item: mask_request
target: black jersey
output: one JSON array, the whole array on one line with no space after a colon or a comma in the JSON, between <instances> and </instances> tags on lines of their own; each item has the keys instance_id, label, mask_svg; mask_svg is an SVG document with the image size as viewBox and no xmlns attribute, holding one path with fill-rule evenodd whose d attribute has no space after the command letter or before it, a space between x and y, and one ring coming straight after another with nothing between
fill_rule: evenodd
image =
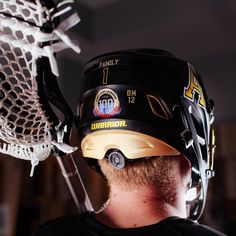
<instances>
[{"instance_id":1,"label":"black jersey","mask_svg":"<svg viewBox=\"0 0 236 236\"><path fill-rule=\"evenodd\" d=\"M120 229L116 228L112 228L100 223L93 217L93 213L87 213L89 212L78 215L73 215L64 217L50 221L42 225L34 235L35 236L159 236L157 235L164 236L221 236L226 235L207 226L201 225L189 219L184 219L176 217L171 217L163 220L157 223L148 226L133 228L124 228Z\"/></svg>"}]
</instances>

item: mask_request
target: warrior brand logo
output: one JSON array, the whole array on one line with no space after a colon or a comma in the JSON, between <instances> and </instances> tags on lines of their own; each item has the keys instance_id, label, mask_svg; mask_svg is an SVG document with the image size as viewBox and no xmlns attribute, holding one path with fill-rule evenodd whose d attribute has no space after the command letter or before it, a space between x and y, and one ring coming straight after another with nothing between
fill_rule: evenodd
<instances>
[{"instance_id":1,"label":"warrior brand logo","mask_svg":"<svg viewBox=\"0 0 236 236\"><path fill-rule=\"evenodd\" d=\"M206 105L202 89L199 83L196 78L195 74L196 74L193 67L189 64L189 82L188 86L184 88L184 97L192 101L194 101L194 97L196 93L200 96L199 97L198 101L199 105L205 108Z\"/></svg>"},{"instance_id":2,"label":"warrior brand logo","mask_svg":"<svg viewBox=\"0 0 236 236\"><path fill-rule=\"evenodd\" d=\"M121 110L120 105L120 103L117 95L113 90L109 89L103 89L99 91L95 98L94 106L94 110L93 111L95 116L106 118L112 117L117 114L119 114Z\"/></svg>"},{"instance_id":3,"label":"warrior brand logo","mask_svg":"<svg viewBox=\"0 0 236 236\"><path fill-rule=\"evenodd\" d=\"M105 129L114 128L120 128L127 127L127 124L125 120L120 120L116 121L112 121L100 122L92 123L91 126L91 130Z\"/></svg>"}]
</instances>

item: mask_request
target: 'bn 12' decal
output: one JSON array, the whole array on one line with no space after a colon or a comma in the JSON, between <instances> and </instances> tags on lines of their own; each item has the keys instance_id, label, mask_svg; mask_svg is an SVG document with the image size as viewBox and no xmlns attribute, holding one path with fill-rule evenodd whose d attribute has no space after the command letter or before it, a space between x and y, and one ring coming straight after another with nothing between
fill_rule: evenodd
<instances>
[{"instance_id":1,"label":"'bn 12' decal","mask_svg":"<svg viewBox=\"0 0 236 236\"><path fill-rule=\"evenodd\" d=\"M120 105L120 103L117 95L113 90L109 89L106 88L99 91L95 98L94 105L94 109L93 111L95 116L101 117L104 118L112 117L115 115L119 114L121 110Z\"/></svg>"},{"instance_id":2,"label":"'bn 12' decal","mask_svg":"<svg viewBox=\"0 0 236 236\"><path fill-rule=\"evenodd\" d=\"M184 97L188 98L189 100L194 101L195 92L196 93L199 95L198 104L203 107L205 108L206 105L202 89L199 83L196 78L194 69L189 63L189 82L188 86L184 88Z\"/></svg>"}]
</instances>

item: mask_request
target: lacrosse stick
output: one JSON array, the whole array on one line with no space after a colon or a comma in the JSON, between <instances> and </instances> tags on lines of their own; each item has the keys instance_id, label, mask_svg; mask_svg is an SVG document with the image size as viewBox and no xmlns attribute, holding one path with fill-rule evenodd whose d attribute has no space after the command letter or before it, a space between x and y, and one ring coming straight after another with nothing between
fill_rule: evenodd
<instances>
[{"instance_id":1,"label":"lacrosse stick","mask_svg":"<svg viewBox=\"0 0 236 236\"><path fill-rule=\"evenodd\" d=\"M18 158L31 161L31 177L33 174L34 168L39 162L44 160L49 156L51 152L55 155L76 205L81 212L93 209L71 154L76 148L69 145L71 131L73 123L73 114L62 95L57 83L58 71L55 53L67 48L71 48L78 53L80 52L79 47L71 41L64 32L79 22L79 18L77 14L73 12L71 5L73 1L69 0L65 0L55 4L50 0L0 0L0 152ZM64 19L60 22L59 17Z\"/></svg>"}]
</instances>

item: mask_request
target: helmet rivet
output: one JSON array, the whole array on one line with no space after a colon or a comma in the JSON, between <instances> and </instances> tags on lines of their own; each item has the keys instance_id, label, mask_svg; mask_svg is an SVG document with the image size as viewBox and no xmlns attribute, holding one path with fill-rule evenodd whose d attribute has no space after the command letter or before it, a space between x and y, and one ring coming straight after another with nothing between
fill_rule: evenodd
<instances>
[{"instance_id":1,"label":"helmet rivet","mask_svg":"<svg viewBox=\"0 0 236 236\"><path fill-rule=\"evenodd\" d=\"M121 169L121 168L125 167L125 159L122 153L117 151L112 151L114 152L111 152L108 156L109 161L112 166L117 169Z\"/></svg>"}]
</instances>

